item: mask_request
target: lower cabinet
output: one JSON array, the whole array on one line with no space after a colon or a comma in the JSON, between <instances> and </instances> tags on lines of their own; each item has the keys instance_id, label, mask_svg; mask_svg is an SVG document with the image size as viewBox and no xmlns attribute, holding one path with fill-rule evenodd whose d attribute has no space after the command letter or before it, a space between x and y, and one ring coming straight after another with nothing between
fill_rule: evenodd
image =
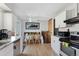
<instances>
[{"instance_id":1,"label":"lower cabinet","mask_svg":"<svg viewBox=\"0 0 79 59\"><path fill-rule=\"evenodd\" d=\"M60 44L59 37L53 36L51 40L51 46L54 51L57 55L60 55Z\"/></svg>"},{"instance_id":2,"label":"lower cabinet","mask_svg":"<svg viewBox=\"0 0 79 59\"><path fill-rule=\"evenodd\" d=\"M0 49L0 56L16 56L20 55L20 39L19 39L14 42L8 45L3 48Z\"/></svg>"},{"instance_id":3,"label":"lower cabinet","mask_svg":"<svg viewBox=\"0 0 79 59\"><path fill-rule=\"evenodd\" d=\"M79 49L76 49L76 56L79 56Z\"/></svg>"},{"instance_id":4,"label":"lower cabinet","mask_svg":"<svg viewBox=\"0 0 79 59\"><path fill-rule=\"evenodd\" d=\"M0 56L13 56L13 44L11 44L6 47L1 49L0 52Z\"/></svg>"},{"instance_id":5,"label":"lower cabinet","mask_svg":"<svg viewBox=\"0 0 79 59\"><path fill-rule=\"evenodd\" d=\"M12 44L14 44L13 48L14 46L14 50L13 53L14 51L14 56L16 56L20 55L20 39L19 39Z\"/></svg>"}]
</instances>

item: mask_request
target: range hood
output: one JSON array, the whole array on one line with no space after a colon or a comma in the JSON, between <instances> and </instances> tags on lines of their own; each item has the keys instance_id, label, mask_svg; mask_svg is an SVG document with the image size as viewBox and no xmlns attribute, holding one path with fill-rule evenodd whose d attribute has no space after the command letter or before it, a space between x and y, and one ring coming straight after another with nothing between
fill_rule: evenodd
<instances>
[{"instance_id":1,"label":"range hood","mask_svg":"<svg viewBox=\"0 0 79 59\"><path fill-rule=\"evenodd\" d=\"M67 18L69 16L69 18L63 22L67 24L75 24L75 23L79 23L79 3L73 4L71 5L72 9L68 11L67 11L69 13L67 14ZM70 17L73 17L73 18L70 18ZM73 8L73 6L75 7ZM69 18L70 18L70 19Z\"/></svg>"},{"instance_id":2,"label":"range hood","mask_svg":"<svg viewBox=\"0 0 79 59\"><path fill-rule=\"evenodd\" d=\"M64 21L64 23L68 24L72 24L79 23L79 16L72 18Z\"/></svg>"}]
</instances>

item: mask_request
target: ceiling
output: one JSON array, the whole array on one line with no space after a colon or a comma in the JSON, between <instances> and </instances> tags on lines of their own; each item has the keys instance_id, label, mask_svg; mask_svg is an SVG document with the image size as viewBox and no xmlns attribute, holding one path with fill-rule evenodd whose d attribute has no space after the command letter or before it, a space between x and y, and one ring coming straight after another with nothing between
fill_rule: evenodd
<instances>
[{"instance_id":1,"label":"ceiling","mask_svg":"<svg viewBox=\"0 0 79 59\"><path fill-rule=\"evenodd\" d=\"M38 18L43 18L39 20L45 20L46 19L47 20L49 18L53 18L62 10L67 6L70 4L68 3L6 3L7 6L12 9L13 12L22 19L25 20L30 17L35 18L33 19Z\"/></svg>"}]
</instances>

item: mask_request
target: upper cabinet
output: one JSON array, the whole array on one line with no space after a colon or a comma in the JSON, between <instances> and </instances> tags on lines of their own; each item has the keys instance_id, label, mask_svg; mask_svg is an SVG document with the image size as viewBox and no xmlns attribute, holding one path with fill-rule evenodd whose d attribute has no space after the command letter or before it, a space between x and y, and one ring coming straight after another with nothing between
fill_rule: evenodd
<instances>
[{"instance_id":1,"label":"upper cabinet","mask_svg":"<svg viewBox=\"0 0 79 59\"><path fill-rule=\"evenodd\" d=\"M12 13L11 9L6 6L5 4L1 3L0 4L0 30L3 29L7 29L7 30L12 32L14 34L12 35L20 36L21 34L21 22L20 18L19 18L14 14Z\"/></svg>"},{"instance_id":2,"label":"upper cabinet","mask_svg":"<svg viewBox=\"0 0 79 59\"><path fill-rule=\"evenodd\" d=\"M5 28L5 26L7 26L7 24L6 24L8 22L9 25L11 24L9 22L11 21L9 19L11 19L11 17L10 14L7 13L11 13L11 9L6 6L4 3L0 3L0 29L2 29ZM9 22L8 21L9 21ZM5 24L4 24L5 23Z\"/></svg>"},{"instance_id":3,"label":"upper cabinet","mask_svg":"<svg viewBox=\"0 0 79 59\"><path fill-rule=\"evenodd\" d=\"M79 14L79 3L72 3L66 7L64 11L59 14L55 17L55 28L64 27L66 27L66 24L71 24L79 22L79 16L78 18Z\"/></svg>"},{"instance_id":4,"label":"upper cabinet","mask_svg":"<svg viewBox=\"0 0 79 59\"><path fill-rule=\"evenodd\" d=\"M14 31L18 32L19 30L18 28L16 31L16 29L19 25L18 26L19 21L18 17L13 14L10 8L8 8L5 4L1 3L0 4L0 29L7 29L9 31L16 32Z\"/></svg>"},{"instance_id":5,"label":"upper cabinet","mask_svg":"<svg viewBox=\"0 0 79 59\"><path fill-rule=\"evenodd\" d=\"M55 17L55 28L64 27L66 27L66 24L64 22L66 19L66 11L64 11L62 12Z\"/></svg>"},{"instance_id":6,"label":"upper cabinet","mask_svg":"<svg viewBox=\"0 0 79 59\"><path fill-rule=\"evenodd\" d=\"M13 21L14 21L13 18L13 14L11 13L6 12L2 15L4 15L3 20L3 28L9 30L9 31L13 31L13 24L14 26Z\"/></svg>"},{"instance_id":7,"label":"upper cabinet","mask_svg":"<svg viewBox=\"0 0 79 59\"><path fill-rule=\"evenodd\" d=\"M0 9L0 29L2 29L2 22L3 16L2 9Z\"/></svg>"},{"instance_id":8,"label":"upper cabinet","mask_svg":"<svg viewBox=\"0 0 79 59\"><path fill-rule=\"evenodd\" d=\"M79 15L79 3L77 3L77 15Z\"/></svg>"},{"instance_id":9,"label":"upper cabinet","mask_svg":"<svg viewBox=\"0 0 79 59\"><path fill-rule=\"evenodd\" d=\"M66 9L66 19L70 19L77 16L78 11L77 7L78 9L78 4L76 3L71 3Z\"/></svg>"},{"instance_id":10,"label":"upper cabinet","mask_svg":"<svg viewBox=\"0 0 79 59\"><path fill-rule=\"evenodd\" d=\"M79 23L79 3L74 3L70 5L66 8L66 20L64 22L67 24L74 24Z\"/></svg>"}]
</instances>

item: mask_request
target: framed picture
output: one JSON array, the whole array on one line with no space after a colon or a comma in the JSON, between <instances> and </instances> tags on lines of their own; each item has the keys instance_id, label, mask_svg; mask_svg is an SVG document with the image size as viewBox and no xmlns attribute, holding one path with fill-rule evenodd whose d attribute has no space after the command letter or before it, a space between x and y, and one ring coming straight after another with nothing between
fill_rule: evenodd
<instances>
[{"instance_id":1,"label":"framed picture","mask_svg":"<svg viewBox=\"0 0 79 59\"><path fill-rule=\"evenodd\" d=\"M28 29L33 30L40 29L40 23L36 22L26 22L25 24L25 28Z\"/></svg>"}]
</instances>

